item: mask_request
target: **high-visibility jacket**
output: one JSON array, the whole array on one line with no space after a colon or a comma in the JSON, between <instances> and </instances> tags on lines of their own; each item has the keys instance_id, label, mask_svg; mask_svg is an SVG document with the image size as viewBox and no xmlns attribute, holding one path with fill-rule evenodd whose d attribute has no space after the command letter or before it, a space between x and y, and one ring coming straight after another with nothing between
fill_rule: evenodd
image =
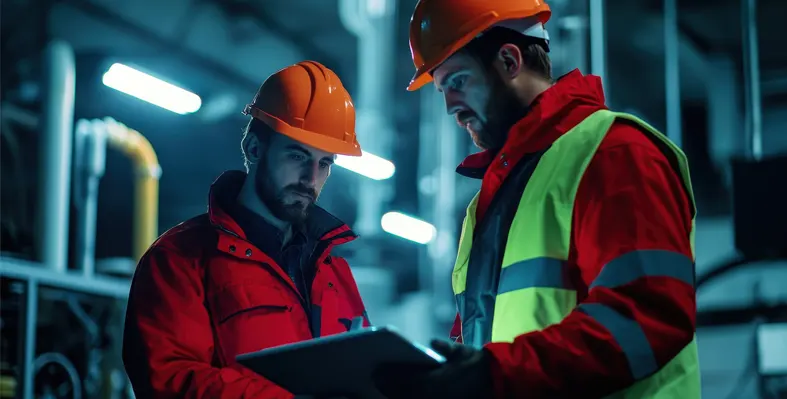
<instances>
[{"instance_id":1,"label":"high-visibility jacket","mask_svg":"<svg viewBox=\"0 0 787 399\"><path fill-rule=\"evenodd\" d=\"M595 112L558 139L547 149L517 164L496 195L488 214L477 225L475 219L478 196L469 205L463 226L452 282L461 321L461 338L464 343L479 347L490 342L510 342L521 334L544 329L559 322L576 309L592 317L608 330L626 355L635 384L610 396L614 398L700 398L700 384L696 340L691 341L683 350L663 367L659 368L651 348L640 326L633 320L604 304L580 304L565 264L569 257L574 200L581 179L596 150L617 118L634 122L650 135L676 167L695 208L687 163L683 152L655 129L632 115L602 110ZM617 287L643 276L668 276L694 285L694 260L678 253L656 250L640 250L625 254L608 263L589 287ZM493 246L483 245L484 240L504 240L507 245ZM694 231L692 226L690 237L693 254ZM519 201L502 200L518 197Z\"/></svg>"}]
</instances>

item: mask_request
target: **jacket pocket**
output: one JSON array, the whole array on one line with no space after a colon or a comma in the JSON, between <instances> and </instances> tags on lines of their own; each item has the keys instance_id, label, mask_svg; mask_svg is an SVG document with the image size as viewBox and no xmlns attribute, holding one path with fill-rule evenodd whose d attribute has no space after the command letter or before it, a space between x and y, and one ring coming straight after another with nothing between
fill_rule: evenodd
<instances>
[{"instance_id":1,"label":"jacket pocket","mask_svg":"<svg viewBox=\"0 0 787 399\"><path fill-rule=\"evenodd\" d=\"M226 287L215 294L212 299L217 325L217 331L220 345L228 361L233 361L237 355L298 341L304 338L299 333L303 326L294 325L300 321L293 314L292 309L293 305L283 293L275 287L257 284L238 284Z\"/></svg>"},{"instance_id":2,"label":"jacket pocket","mask_svg":"<svg viewBox=\"0 0 787 399\"><path fill-rule=\"evenodd\" d=\"M268 287L261 285L236 285L227 288L216 295L217 320L220 325L232 318L239 315L250 312L265 313L290 311L291 307L275 288Z\"/></svg>"}]
</instances>

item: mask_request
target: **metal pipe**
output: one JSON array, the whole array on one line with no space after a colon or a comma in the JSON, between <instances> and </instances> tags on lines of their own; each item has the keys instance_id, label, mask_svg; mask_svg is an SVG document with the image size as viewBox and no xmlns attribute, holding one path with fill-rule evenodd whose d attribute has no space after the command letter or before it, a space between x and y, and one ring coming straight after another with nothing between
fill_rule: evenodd
<instances>
[{"instance_id":1,"label":"metal pipe","mask_svg":"<svg viewBox=\"0 0 787 399\"><path fill-rule=\"evenodd\" d=\"M358 38L358 87L356 99L358 121L357 125L358 139L364 150L390 160L392 138L394 134L390 103L391 97L385 85L393 80L395 19L396 11L396 0L340 0L339 5L340 20L346 29ZM354 227L362 236L373 237L381 232L380 223L383 211L383 205L392 194L392 181L372 181L364 178L358 185L358 216ZM368 249L365 253L370 257L367 261L377 263L373 253Z\"/></svg>"},{"instance_id":2,"label":"metal pipe","mask_svg":"<svg viewBox=\"0 0 787 399\"><path fill-rule=\"evenodd\" d=\"M117 278L98 276L91 280L86 279L81 276L71 273L66 273L62 275L54 274L43 268L36 262L9 257L0 256L0 277L4 278L29 281L34 280L40 285L68 291L76 291L92 295L103 296L124 300L128 297L130 282L129 278ZM25 345L19 345L21 351ZM20 325L25 324L20 321Z\"/></svg>"},{"instance_id":3,"label":"metal pipe","mask_svg":"<svg viewBox=\"0 0 787 399\"><path fill-rule=\"evenodd\" d=\"M22 393L21 397L25 399L34 399L34 379L36 371L34 367L35 354L36 350L37 323L38 303L38 281L32 278L28 280L25 288L24 311L24 333L25 335L23 355L20 364L22 384Z\"/></svg>"},{"instance_id":4,"label":"metal pipe","mask_svg":"<svg viewBox=\"0 0 787 399\"><path fill-rule=\"evenodd\" d=\"M107 142L109 146L119 150L129 157L133 164L135 169L132 255L135 260L139 260L158 236L158 209L159 181L162 171L155 152L150 142L140 133L110 118L105 118L104 122L106 126Z\"/></svg>"},{"instance_id":5,"label":"metal pipe","mask_svg":"<svg viewBox=\"0 0 787 399\"><path fill-rule=\"evenodd\" d=\"M43 113L43 127L39 140L40 149L39 206L36 235L39 239L37 248L42 263L46 267L58 272L65 272L67 268L69 212L69 200L72 147L75 92L75 64L73 50L67 43L57 40L49 43L45 50L45 68L46 72L44 86L46 90Z\"/></svg>"},{"instance_id":6,"label":"metal pipe","mask_svg":"<svg viewBox=\"0 0 787 399\"><path fill-rule=\"evenodd\" d=\"M742 2L743 52L746 98L746 112L747 126L746 130L747 154L751 159L760 160L763 154L762 131L762 118L760 76L757 19L757 0L743 0Z\"/></svg>"},{"instance_id":7,"label":"metal pipe","mask_svg":"<svg viewBox=\"0 0 787 399\"><path fill-rule=\"evenodd\" d=\"M452 120L444 111L444 103L441 94L434 90L421 90L421 122L419 128L419 169L418 174L422 183L419 184L419 204L433 222L437 232L436 238L428 244L426 256L419 258L419 288L430 293L436 319L441 322L450 322L455 315L456 310L450 285L445 283L450 280L456 249L458 232L456 221L457 199L457 176L454 169L460 161L462 147L460 137Z\"/></svg>"},{"instance_id":8,"label":"metal pipe","mask_svg":"<svg viewBox=\"0 0 787 399\"><path fill-rule=\"evenodd\" d=\"M682 147L682 125L681 106L680 73L679 57L680 49L677 7L677 0L664 0L664 32L665 54L665 92L666 104L666 132L671 141L679 147Z\"/></svg>"},{"instance_id":9,"label":"metal pipe","mask_svg":"<svg viewBox=\"0 0 787 399\"><path fill-rule=\"evenodd\" d=\"M606 76L606 46L605 17L605 0L589 0L589 17L591 66L591 73L600 77L602 81L602 85L607 93L607 99L609 95Z\"/></svg>"},{"instance_id":10,"label":"metal pipe","mask_svg":"<svg viewBox=\"0 0 787 399\"><path fill-rule=\"evenodd\" d=\"M75 165L73 199L79 215L77 221L75 251L76 265L82 272L85 277L92 278L95 273L95 249L99 183L105 172L106 146L107 135L103 120L92 122L83 119L77 122L75 133Z\"/></svg>"},{"instance_id":11,"label":"metal pipe","mask_svg":"<svg viewBox=\"0 0 787 399\"><path fill-rule=\"evenodd\" d=\"M7 119L26 128L34 130L39 128L39 117L34 113L25 109L18 107L11 103L3 102L0 106L0 113L3 119Z\"/></svg>"},{"instance_id":12,"label":"metal pipe","mask_svg":"<svg viewBox=\"0 0 787 399\"><path fill-rule=\"evenodd\" d=\"M420 113L418 143L419 150L417 164L419 210L424 214L436 216L435 199L437 195L439 172L439 158L434 156L440 150L437 146L438 136L444 132L437 131L435 114L439 111L435 90L420 90ZM421 291L433 291L434 287L432 277L435 266L432 255L435 251L431 250L440 240L440 230L435 222L435 227L437 231L437 236L419 256L418 271L418 286Z\"/></svg>"}]
</instances>

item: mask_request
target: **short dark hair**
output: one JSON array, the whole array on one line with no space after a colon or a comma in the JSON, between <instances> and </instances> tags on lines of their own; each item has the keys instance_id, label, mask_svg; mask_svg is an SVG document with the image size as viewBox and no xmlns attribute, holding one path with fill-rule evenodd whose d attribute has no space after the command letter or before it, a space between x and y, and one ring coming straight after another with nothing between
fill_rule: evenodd
<instances>
[{"instance_id":1,"label":"short dark hair","mask_svg":"<svg viewBox=\"0 0 787 399\"><path fill-rule=\"evenodd\" d=\"M269 142L272 135L276 133L272 128L265 123L257 119L252 117L243 130L241 144L241 149L243 156L244 165L248 173L250 164L246 148L248 141L251 137L256 137L264 146Z\"/></svg>"},{"instance_id":2,"label":"short dark hair","mask_svg":"<svg viewBox=\"0 0 787 399\"><path fill-rule=\"evenodd\" d=\"M479 37L474 39L462 49L475 58L485 67L490 67L495 59L500 48L506 44L515 44L521 51L524 63L527 68L539 76L550 81L552 80L552 74L551 61L547 52L546 42L542 39L527 36L517 31L508 28L500 27L494 27L484 33Z\"/></svg>"}]
</instances>

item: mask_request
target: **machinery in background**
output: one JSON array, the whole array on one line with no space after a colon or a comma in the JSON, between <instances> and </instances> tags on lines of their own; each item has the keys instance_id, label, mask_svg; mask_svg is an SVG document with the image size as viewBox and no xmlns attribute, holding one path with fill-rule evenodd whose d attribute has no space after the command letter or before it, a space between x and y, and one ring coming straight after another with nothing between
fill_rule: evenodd
<instances>
[{"instance_id":1,"label":"machinery in background","mask_svg":"<svg viewBox=\"0 0 787 399\"><path fill-rule=\"evenodd\" d=\"M696 277L696 290L709 282L742 268L758 266L764 263L787 263L787 185L783 184L787 170L787 154L764 157L762 139L762 119L756 15L756 0L743 0L741 14L744 37L745 87L747 157L732 161L733 225L738 256L712 268L707 274ZM697 327L751 324L754 330L749 363L728 398L738 398L749 377L756 377L758 397L765 399L774 399L787 397L787 342L787 302L766 303L757 300L747 308L707 310L697 313Z\"/></svg>"},{"instance_id":2,"label":"machinery in background","mask_svg":"<svg viewBox=\"0 0 787 399\"><path fill-rule=\"evenodd\" d=\"M756 267L765 263L787 264L787 185L776 183L783 181L787 170L787 154L761 159L748 158L735 160L733 164L733 222L736 248L739 256L713 268L709 273L697 277L696 286L698 290L707 283L742 268ZM697 317L697 327L748 324L754 326L750 360L742 378L751 375L756 378L759 397L765 399L787 398L787 357L783 357L787 347L787 302L768 303L757 300L747 308L721 309L700 312ZM732 392L729 397L737 397L738 392Z\"/></svg>"},{"instance_id":3,"label":"machinery in background","mask_svg":"<svg viewBox=\"0 0 787 399\"><path fill-rule=\"evenodd\" d=\"M123 314L134 264L158 234L158 184L161 171L154 149L143 135L109 118L102 120L80 120L73 129L75 71L73 51L67 43L56 41L48 45L45 52L45 90L41 116L22 112L6 114L7 104L3 105L3 117L14 119L32 133L37 131L40 159L38 225L35 236L38 240L34 258L23 252L3 252L0 256L0 325L2 339L0 353L0 397L34 398L122 398L131 396L120 355ZM132 258L95 262L94 248L96 229L98 186L103 173L107 147L118 150L131 159L135 169ZM76 217L75 223L74 261L69 269L69 219L73 210Z\"/></svg>"}]
</instances>

